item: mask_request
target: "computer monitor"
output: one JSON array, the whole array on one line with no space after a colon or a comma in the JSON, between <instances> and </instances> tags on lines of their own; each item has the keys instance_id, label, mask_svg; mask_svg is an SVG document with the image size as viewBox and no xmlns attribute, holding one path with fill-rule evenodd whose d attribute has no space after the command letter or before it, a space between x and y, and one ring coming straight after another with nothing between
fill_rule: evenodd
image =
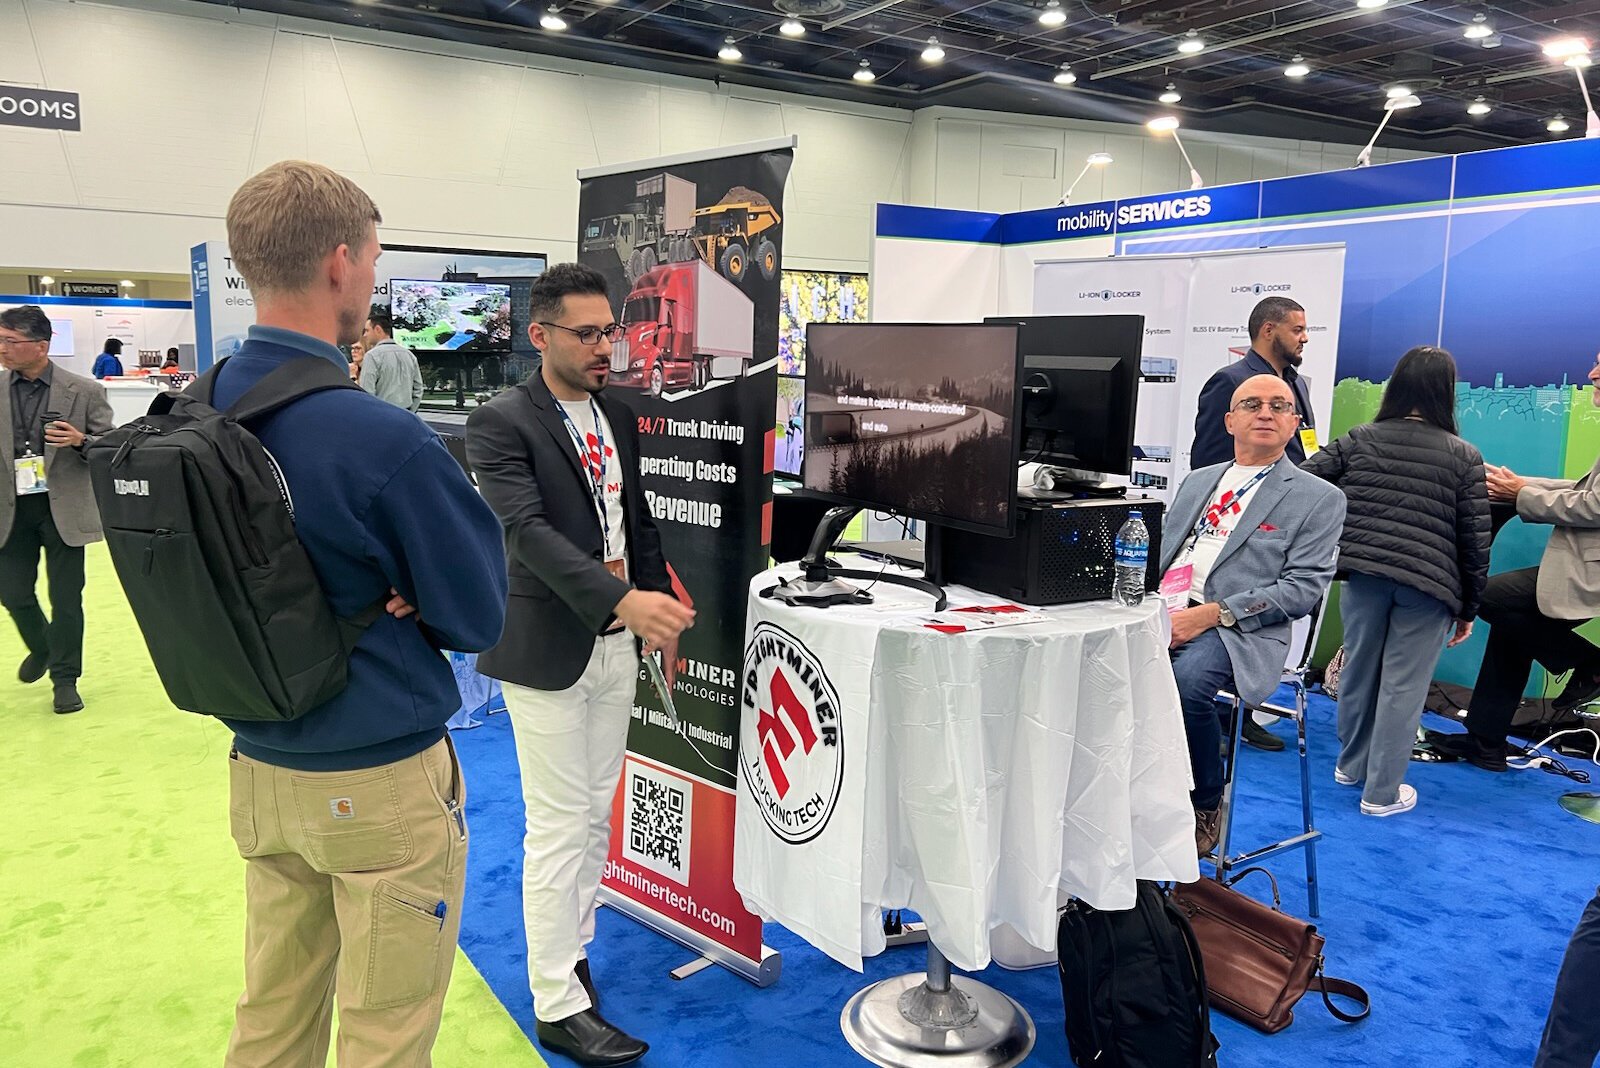
<instances>
[{"instance_id":1,"label":"computer monitor","mask_svg":"<svg viewBox=\"0 0 1600 1068\"><path fill-rule=\"evenodd\" d=\"M1024 357L1022 381L1023 407L1020 459L1103 474L1128 475L1132 473L1135 421L1145 317L1137 315L1004 317L986 318L986 322L1018 325Z\"/></svg>"},{"instance_id":2,"label":"computer monitor","mask_svg":"<svg viewBox=\"0 0 1600 1068\"><path fill-rule=\"evenodd\" d=\"M1005 324L811 324L806 331L805 445L802 469L804 487L842 503L983 533L1012 536L1021 403L1019 327Z\"/></svg>"}]
</instances>

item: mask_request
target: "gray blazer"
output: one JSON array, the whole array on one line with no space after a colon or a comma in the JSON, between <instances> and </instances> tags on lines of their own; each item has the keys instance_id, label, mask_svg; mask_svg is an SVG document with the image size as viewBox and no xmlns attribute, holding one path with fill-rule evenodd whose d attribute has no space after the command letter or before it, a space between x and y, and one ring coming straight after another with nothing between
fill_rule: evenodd
<instances>
[{"instance_id":1,"label":"gray blazer","mask_svg":"<svg viewBox=\"0 0 1600 1068\"><path fill-rule=\"evenodd\" d=\"M1343 492L1283 459L1249 496L1238 524L1213 565L1203 590L1205 601L1225 604L1236 618L1236 626L1218 628L1232 664L1236 691L1247 703L1260 704L1280 683L1293 621L1310 614L1327 590L1335 572L1336 552L1347 509ZM1181 485L1163 523L1162 572L1171 567L1230 464L1219 464L1192 471Z\"/></svg>"},{"instance_id":2,"label":"gray blazer","mask_svg":"<svg viewBox=\"0 0 1600 1068\"><path fill-rule=\"evenodd\" d=\"M81 546L102 539L101 524L89 476L88 462L82 450L45 445L45 463L52 517L61 539L69 546ZM113 415L103 384L72 373L57 365L53 367L47 410L61 413L62 419L91 436L103 434L114 428ZM9 481L15 457L14 453L11 398L12 371L0 369L0 470ZM0 545L9 537L14 519L16 496L9 486L0 491Z\"/></svg>"},{"instance_id":3,"label":"gray blazer","mask_svg":"<svg viewBox=\"0 0 1600 1068\"><path fill-rule=\"evenodd\" d=\"M1515 502L1518 515L1526 521L1554 525L1539 566L1536 598L1541 613L1554 619L1590 619L1600 614L1600 459L1589 473L1577 480L1542 478L1527 478L1528 485L1520 491Z\"/></svg>"}]
</instances>

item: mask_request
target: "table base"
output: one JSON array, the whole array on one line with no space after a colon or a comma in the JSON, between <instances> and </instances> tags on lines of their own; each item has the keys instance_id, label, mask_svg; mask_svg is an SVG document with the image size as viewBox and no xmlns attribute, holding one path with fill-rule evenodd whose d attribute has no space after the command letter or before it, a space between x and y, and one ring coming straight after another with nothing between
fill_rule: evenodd
<instances>
[{"instance_id":1,"label":"table base","mask_svg":"<svg viewBox=\"0 0 1600 1068\"><path fill-rule=\"evenodd\" d=\"M948 961L929 943L929 971L892 977L865 988L849 999L841 1015L841 1028L849 1044L868 1061L890 1068L1009 1068L1022 1062L1034 1046L1036 1034L1032 1020L1020 1006L998 990L964 976L951 977Z\"/></svg>"}]
</instances>

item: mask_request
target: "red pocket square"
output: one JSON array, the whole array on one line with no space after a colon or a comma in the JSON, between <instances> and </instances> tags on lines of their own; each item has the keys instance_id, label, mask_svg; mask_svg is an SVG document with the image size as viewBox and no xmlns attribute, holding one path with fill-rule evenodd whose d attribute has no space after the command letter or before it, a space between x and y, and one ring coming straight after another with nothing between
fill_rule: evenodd
<instances>
[{"instance_id":1,"label":"red pocket square","mask_svg":"<svg viewBox=\"0 0 1600 1068\"><path fill-rule=\"evenodd\" d=\"M1264 523L1259 526L1259 532L1273 532L1279 529L1270 524Z\"/></svg>"}]
</instances>

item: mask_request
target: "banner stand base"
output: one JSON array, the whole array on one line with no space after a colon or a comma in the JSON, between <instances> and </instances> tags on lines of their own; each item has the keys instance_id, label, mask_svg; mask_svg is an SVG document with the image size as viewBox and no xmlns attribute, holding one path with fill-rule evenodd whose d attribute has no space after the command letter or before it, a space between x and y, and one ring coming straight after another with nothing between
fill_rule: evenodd
<instances>
[{"instance_id":1,"label":"banner stand base","mask_svg":"<svg viewBox=\"0 0 1600 1068\"><path fill-rule=\"evenodd\" d=\"M719 965L759 987L765 988L775 983L781 975L782 963L781 952L762 944L760 960L752 960L711 940L705 936L603 885L598 894L599 902L701 955L707 962ZM702 969L705 965L686 971L692 963L674 971L689 975Z\"/></svg>"},{"instance_id":2,"label":"banner stand base","mask_svg":"<svg viewBox=\"0 0 1600 1068\"><path fill-rule=\"evenodd\" d=\"M715 961L703 956L698 957L683 965L673 969L668 974L675 980L684 980L710 967L715 965Z\"/></svg>"}]
</instances>

